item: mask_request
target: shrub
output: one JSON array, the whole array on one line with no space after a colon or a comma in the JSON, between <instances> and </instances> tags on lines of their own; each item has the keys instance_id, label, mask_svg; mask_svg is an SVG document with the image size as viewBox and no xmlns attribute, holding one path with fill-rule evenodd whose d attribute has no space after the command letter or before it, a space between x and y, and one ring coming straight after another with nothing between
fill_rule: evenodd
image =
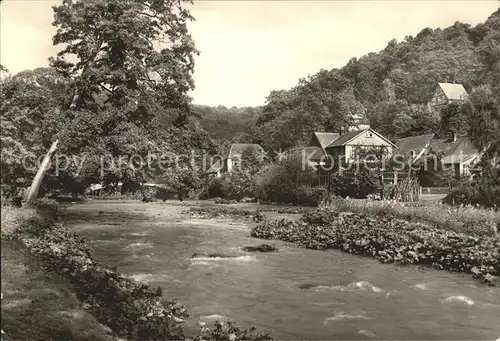
<instances>
[{"instance_id":1,"label":"shrub","mask_svg":"<svg viewBox=\"0 0 500 341\"><path fill-rule=\"evenodd\" d=\"M232 200L221 198L215 198L214 201L215 204L234 204L238 202L236 200Z\"/></svg>"},{"instance_id":2,"label":"shrub","mask_svg":"<svg viewBox=\"0 0 500 341\"><path fill-rule=\"evenodd\" d=\"M226 174L222 179L222 198L233 200L240 200L246 197L253 197L255 194L255 190L254 181L250 173L243 171L237 170L229 174Z\"/></svg>"},{"instance_id":3,"label":"shrub","mask_svg":"<svg viewBox=\"0 0 500 341\"><path fill-rule=\"evenodd\" d=\"M210 179L204 191L200 195L200 199L208 199L215 198L239 201L247 197L255 197L255 187L254 180L251 174L245 171L240 170L236 170L231 173L225 173L222 177Z\"/></svg>"},{"instance_id":4,"label":"shrub","mask_svg":"<svg viewBox=\"0 0 500 341\"><path fill-rule=\"evenodd\" d=\"M330 193L345 198L347 197L363 199L372 194L379 193L381 189L380 182L377 172L371 170L363 164L360 164L356 170L350 170L340 173L336 173L330 183Z\"/></svg>"},{"instance_id":5,"label":"shrub","mask_svg":"<svg viewBox=\"0 0 500 341\"><path fill-rule=\"evenodd\" d=\"M181 213L202 218L227 217L227 218L234 217L250 217L255 213L252 211L243 209L239 209L234 207L220 206L215 207L192 207L186 210Z\"/></svg>"},{"instance_id":6,"label":"shrub","mask_svg":"<svg viewBox=\"0 0 500 341\"><path fill-rule=\"evenodd\" d=\"M287 158L275 164L271 165L258 175L256 183L257 188L256 192L259 199L269 202L290 204L297 205L317 205L320 201L324 192L322 189L310 188L317 176L313 168L303 163L302 157L301 153L293 153Z\"/></svg>"},{"instance_id":7,"label":"shrub","mask_svg":"<svg viewBox=\"0 0 500 341\"><path fill-rule=\"evenodd\" d=\"M500 169L483 175L471 181L461 183L460 185L452 189L451 193L444 199L445 202L452 205L469 205L485 207L490 207L498 209L500 208Z\"/></svg>"}]
</instances>

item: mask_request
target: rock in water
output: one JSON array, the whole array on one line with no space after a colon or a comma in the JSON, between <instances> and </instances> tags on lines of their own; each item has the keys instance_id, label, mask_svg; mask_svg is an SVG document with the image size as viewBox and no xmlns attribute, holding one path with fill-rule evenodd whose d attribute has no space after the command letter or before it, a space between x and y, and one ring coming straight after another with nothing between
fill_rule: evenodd
<instances>
[{"instance_id":1,"label":"rock in water","mask_svg":"<svg viewBox=\"0 0 500 341\"><path fill-rule=\"evenodd\" d=\"M277 251L277 249L273 246L266 244L262 244L258 246L247 246L243 248L244 251L251 252L270 252Z\"/></svg>"}]
</instances>

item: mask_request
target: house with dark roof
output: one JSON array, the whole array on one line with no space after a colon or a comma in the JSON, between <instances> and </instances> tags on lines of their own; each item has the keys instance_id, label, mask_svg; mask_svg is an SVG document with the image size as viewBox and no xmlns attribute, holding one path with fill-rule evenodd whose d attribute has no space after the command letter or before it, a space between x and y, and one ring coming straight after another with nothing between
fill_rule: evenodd
<instances>
[{"instance_id":1,"label":"house with dark roof","mask_svg":"<svg viewBox=\"0 0 500 341\"><path fill-rule=\"evenodd\" d=\"M321 133L315 132L311 139L310 146L304 149L310 153L305 155L310 161L318 163L321 160L327 161L332 159L334 163L341 162L350 162L354 161L357 148L368 149L374 148L377 149L382 149L386 151L385 155L389 157L393 154L393 150L397 147L391 141L372 129L367 127L366 129L351 131L344 134L330 133Z\"/></svg>"},{"instance_id":2,"label":"house with dark roof","mask_svg":"<svg viewBox=\"0 0 500 341\"><path fill-rule=\"evenodd\" d=\"M433 135L422 135L401 139L397 141L398 151L402 154L407 154L413 152L414 158L412 158L412 163L424 167L429 156L436 155L440 157L440 161L443 167L452 171L456 178L471 176L471 170L480 160L485 150L481 151L474 146L468 137L455 135L450 138L437 138Z\"/></svg>"},{"instance_id":3,"label":"house with dark roof","mask_svg":"<svg viewBox=\"0 0 500 341\"><path fill-rule=\"evenodd\" d=\"M435 134L427 134L426 135L422 135L403 138L396 140L396 145L398 149L397 153L410 161L410 164L413 164L419 160L427 151L430 146Z\"/></svg>"},{"instance_id":4,"label":"house with dark roof","mask_svg":"<svg viewBox=\"0 0 500 341\"><path fill-rule=\"evenodd\" d=\"M223 173L230 172L235 168L241 166L241 157L244 151L252 151L257 153L260 155L264 155L264 151L262 147L258 144L232 144L229 151L227 156L218 160L216 160L205 174L211 176L220 177Z\"/></svg>"},{"instance_id":5,"label":"house with dark roof","mask_svg":"<svg viewBox=\"0 0 500 341\"><path fill-rule=\"evenodd\" d=\"M455 176L457 178L463 177L471 175L471 168L479 161L481 156L483 153L474 146L468 137L457 137L456 135L450 139L434 139L431 143L429 150L430 153L441 155L441 162L446 169L452 169Z\"/></svg>"},{"instance_id":6,"label":"house with dark roof","mask_svg":"<svg viewBox=\"0 0 500 341\"><path fill-rule=\"evenodd\" d=\"M429 108L439 109L443 107L452 103L463 103L469 99L469 96L462 84L446 83L438 83L438 85L433 96L428 104Z\"/></svg>"}]
</instances>

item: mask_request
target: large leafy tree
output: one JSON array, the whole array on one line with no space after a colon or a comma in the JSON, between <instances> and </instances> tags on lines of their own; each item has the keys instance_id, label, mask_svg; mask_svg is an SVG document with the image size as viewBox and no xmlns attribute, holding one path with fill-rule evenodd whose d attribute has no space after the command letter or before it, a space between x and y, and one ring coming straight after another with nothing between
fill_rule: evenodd
<instances>
[{"instance_id":1,"label":"large leafy tree","mask_svg":"<svg viewBox=\"0 0 500 341\"><path fill-rule=\"evenodd\" d=\"M449 137L455 134L462 135L466 133L469 129L469 124L467 116L462 109L461 105L457 103L452 103L446 107L441 111L440 134L444 137Z\"/></svg>"},{"instance_id":2,"label":"large leafy tree","mask_svg":"<svg viewBox=\"0 0 500 341\"><path fill-rule=\"evenodd\" d=\"M65 104L67 89L71 84L52 68L38 68L34 70L23 71L13 76L7 76L0 81L1 143L2 186L9 186L13 189L21 184L15 182L20 178L30 179L33 175L37 162L37 158L45 154L58 130L62 129L61 109Z\"/></svg>"},{"instance_id":3,"label":"large leafy tree","mask_svg":"<svg viewBox=\"0 0 500 341\"><path fill-rule=\"evenodd\" d=\"M196 51L193 40L187 31L187 23L193 18L185 7L186 2L181 0L158 0L154 1L138 0L102 0L80 1L64 0L62 5L54 7L54 25L57 29L53 41L55 45L64 44L64 49L51 60L51 65L64 75L73 79L74 83L70 105L65 112L66 128L60 132L59 136L66 151L70 153L84 153L88 159L79 175L91 181L101 176L98 165L103 157L115 160L119 157L126 159L133 155L140 156L144 162L148 153L159 154L175 149L174 145L181 145L182 134L180 130L189 129L191 112L187 92L195 87L192 76ZM138 157L132 167L116 168L104 174L104 179L142 180L144 173L135 171L143 165Z\"/></svg>"}]
</instances>

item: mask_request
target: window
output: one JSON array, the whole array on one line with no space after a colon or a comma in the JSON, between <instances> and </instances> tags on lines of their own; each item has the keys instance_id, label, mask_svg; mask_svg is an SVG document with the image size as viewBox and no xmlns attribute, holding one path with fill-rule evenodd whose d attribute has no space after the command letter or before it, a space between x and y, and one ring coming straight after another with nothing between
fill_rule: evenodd
<instances>
[{"instance_id":1,"label":"window","mask_svg":"<svg viewBox=\"0 0 500 341\"><path fill-rule=\"evenodd\" d=\"M470 166L468 165L464 165L463 168L463 175L469 175L470 173Z\"/></svg>"},{"instance_id":2,"label":"window","mask_svg":"<svg viewBox=\"0 0 500 341\"><path fill-rule=\"evenodd\" d=\"M366 135L366 137L371 137L369 138L373 137L373 133L372 132L368 132Z\"/></svg>"}]
</instances>

